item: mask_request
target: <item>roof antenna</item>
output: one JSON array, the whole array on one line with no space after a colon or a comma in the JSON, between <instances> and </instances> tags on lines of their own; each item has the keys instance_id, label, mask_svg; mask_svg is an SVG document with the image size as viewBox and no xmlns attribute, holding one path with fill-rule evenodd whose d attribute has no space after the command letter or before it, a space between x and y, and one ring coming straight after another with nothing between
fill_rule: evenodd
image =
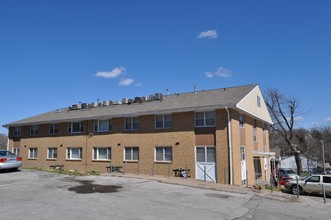
<instances>
[{"instance_id":1,"label":"roof antenna","mask_svg":"<svg viewBox=\"0 0 331 220\"><path fill-rule=\"evenodd\" d=\"M194 93L198 92L197 91L197 88L195 84L194 86Z\"/></svg>"}]
</instances>

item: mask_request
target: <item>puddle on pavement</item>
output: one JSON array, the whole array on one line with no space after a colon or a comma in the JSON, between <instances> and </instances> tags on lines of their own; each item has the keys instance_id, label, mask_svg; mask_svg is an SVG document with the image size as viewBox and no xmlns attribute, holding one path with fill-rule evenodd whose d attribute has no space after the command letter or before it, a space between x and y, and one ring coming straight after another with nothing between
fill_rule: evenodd
<instances>
[{"instance_id":1,"label":"puddle on pavement","mask_svg":"<svg viewBox=\"0 0 331 220\"><path fill-rule=\"evenodd\" d=\"M206 193L205 195L210 197L221 198L226 199L230 197L231 196L229 196L222 194L210 193Z\"/></svg>"},{"instance_id":2,"label":"puddle on pavement","mask_svg":"<svg viewBox=\"0 0 331 220\"><path fill-rule=\"evenodd\" d=\"M94 181L82 180L75 180L81 184L82 185L71 187L67 190L72 191L73 191L80 194L97 193L114 193L120 191L118 190L122 188L122 186L112 185L103 185L93 184Z\"/></svg>"}]
</instances>

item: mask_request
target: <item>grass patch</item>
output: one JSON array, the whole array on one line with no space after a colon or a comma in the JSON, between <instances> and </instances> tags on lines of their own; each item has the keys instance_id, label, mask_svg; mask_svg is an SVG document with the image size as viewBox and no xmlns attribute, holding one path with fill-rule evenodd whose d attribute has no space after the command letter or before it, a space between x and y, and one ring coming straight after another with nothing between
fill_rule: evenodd
<instances>
[{"instance_id":1,"label":"grass patch","mask_svg":"<svg viewBox=\"0 0 331 220\"><path fill-rule=\"evenodd\" d=\"M81 172L80 172L76 170L67 170L49 169L43 169L35 167L31 168L28 168L26 169L35 170L49 172L59 174L73 176L99 176L100 174L100 172L92 170L93 171Z\"/></svg>"}]
</instances>

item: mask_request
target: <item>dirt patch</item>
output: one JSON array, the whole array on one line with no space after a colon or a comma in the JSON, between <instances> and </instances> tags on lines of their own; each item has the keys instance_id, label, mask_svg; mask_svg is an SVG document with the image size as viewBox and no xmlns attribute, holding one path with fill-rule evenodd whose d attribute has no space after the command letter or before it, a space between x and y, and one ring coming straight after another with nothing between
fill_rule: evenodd
<instances>
[{"instance_id":1,"label":"dirt patch","mask_svg":"<svg viewBox=\"0 0 331 220\"><path fill-rule=\"evenodd\" d=\"M120 191L118 190L122 188L122 186L114 185L103 185L93 184L94 181L82 180L83 181L77 180L81 185L77 186L71 187L67 190L72 191L73 191L80 194L99 193L114 193Z\"/></svg>"}]
</instances>

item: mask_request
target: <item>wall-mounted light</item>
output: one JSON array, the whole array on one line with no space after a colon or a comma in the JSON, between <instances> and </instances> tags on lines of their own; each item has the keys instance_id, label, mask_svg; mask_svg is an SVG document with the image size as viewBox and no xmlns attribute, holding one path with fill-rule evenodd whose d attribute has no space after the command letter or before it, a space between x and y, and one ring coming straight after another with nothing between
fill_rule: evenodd
<instances>
[{"instance_id":1,"label":"wall-mounted light","mask_svg":"<svg viewBox=\"0 0 331 220\"><path fill-rule=\"evenodd\" d=\"M177 141L175 145L179 145L179 141L178 143Z\"/></svg>"},{"instance_id":2,"label":"wall-mounted light","mask_svg":"<svg viewBox=\"0 0 331 220\"><path fill-rule=\"evenodd\" d=\"M62 145L61 143L60 147L64 146Z\"/></svg>"},{"instance_id":3,"label":"wall-mounted light","mask_svg":"<svg viewBox=\"0 0 331 220\"><path fill-rule=\"evenodd\" d=\"M28 146L25 145L24 147L26 148Z\"/></svg>"},{"instance_id":4,"label":"wall-mounted light","mask_svg":"<svg viewBox=\"0 0 331 220\"><path fill-rule=\"evenodd\" d=\"M122 143L118 143L117 146L120 146L121 144Z\"/></svg>"}]
</instances>

